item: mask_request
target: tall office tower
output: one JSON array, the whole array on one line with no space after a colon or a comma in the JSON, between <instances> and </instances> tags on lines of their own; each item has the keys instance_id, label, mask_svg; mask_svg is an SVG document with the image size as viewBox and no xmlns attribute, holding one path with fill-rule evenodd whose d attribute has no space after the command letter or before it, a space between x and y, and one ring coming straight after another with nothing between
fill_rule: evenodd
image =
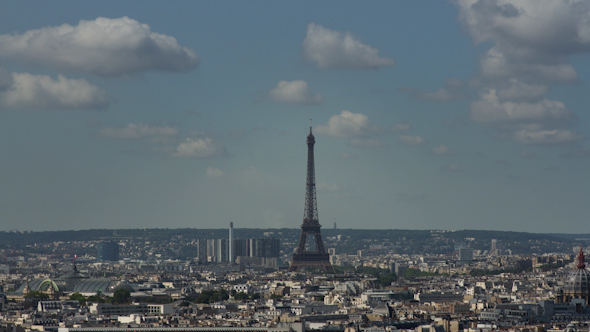
<instances>
[{"instance_id":1,"label":"tall office tower","mask_svg":"<svg viewBox=\"0 0 590 332\"><path fill-rule=\"evenodd\" d=\"M280 239L276 238L262 238L260 239L234 239L232 249L233 247L233 254L234 260L238 257L280 257Z\"/></svg>"},{"instance_id":2,"label":"tall office tower","mask_svg":"<svg viewBox=\"0 0 590 332\"><path fill-rule=\"evenodd\" d=\"M246 256L250 257L254 257L255 247L255 239L247 239L247 252Z\"/></svg>"},{"instance_id":3,"label":"tall office tower","mask_svg":"<svg viewBox=\"0 0 590 332\"><path fill-rule=\"evenodd\" d=\"M229 261L231 263L233 263L235 258L233 255L233 222L230 222L229 235L229 239L228 243L229 249L228 247Z\"/></svg>"},{"instance_id":4,"label":"tall office tower","mask_svg":"<svg viewBox=\"0 0 590 332\"><path fill-rule=\"evenodd\" d=\"M277 238L263 238L254 240L255 245L255 249L252 257L280 257L280 240Z\"/></svg>"},{"instance_id":5,"label":"tall office tower","mask_svg":"<svg viewBox=\"0 0 590 332\"><path fill-rule=\"evenodd\" d=\"M232 245L232 247L233 253L232 253L234 260L238 257L241 256L241 257L245 257L249 256L248 253L247 242L248 244L248 239L234 239Z\"/></svg>"},{"instance_id":6,"label":"tall office tower","mask_svg":"<svg viewBox=\"0 0 590 332\"><path fill-rule=\"evenodd\" d=\"M461 261L472 261L473 259L473 250L471 249L465 248L461 248L457 251L459 251L458 260Z\"/></svg>"},{"instance_id":7,"label":"tall office tower","mask_svg":"<svg viewBox=\"0 0 590 332\"><path fill-rule=\"evenodd\" d=\"M314 149L315 139L312 133L312 128L310 125L310 133L307 137L308 154L307 167L306 192L305 200L304 215L299 242L289 267L288 271L296 271L302 268L309 267L317 267L327 272L335 272L330 262L329 257L325 250L320 230L321 226L318 220L315 174L314 157ZM307 239L308 235L316 241L310 241L308 246Z\"/></svg>"},{"instance_id":8,"label":"tall office tower","mask_svg":"<svg viewBox=\"0 0 590 332\"><path fill-rule=\"evenodd\" d=\"M206 253L207 261L212 262L216 262L215 251L215 240L213 239L206 239Z\"/></svg>"},{"instance_id":9,"label":"tall office tower","mask_svg":"<svg viewBox=\"0 0 590 332\"><path fill-rule=\"evenodd\" d=\"M491 240L490 253L492 255L497 255L497 239L493 239Z\"/></svg>"},{"instance_id":10,"label":"tall office tower","mask_svg":"<svg viewBox=\"0 0 590 332\"><path fill-rule=\"evenodd\" d=\"M196 257L198 262L207 262L207 240L205 239L198 239L197 242L197 257Z\"/></svg>"},{"instance_id":11,"label":"tall office tower","mask_svg":"<svg viewBox=\"0 0 590 332\"><path fill-rule=\"evenodd\" d=\"M228 245L228 240L226 239L215 239L214 242L214 250L215 262L220 263L228 262L229 260Z\"/></svg>"},{"instance_id":12,"label":"tall office tower","mask_svg":"<svg viewBox=\"0 0 590 332\"><path fill-rule=\"evenodd\" d=\"M119 261L119 246L117 242L111 241L104 241L97 244L97 261Z\"/></svg>"}]
</instances>

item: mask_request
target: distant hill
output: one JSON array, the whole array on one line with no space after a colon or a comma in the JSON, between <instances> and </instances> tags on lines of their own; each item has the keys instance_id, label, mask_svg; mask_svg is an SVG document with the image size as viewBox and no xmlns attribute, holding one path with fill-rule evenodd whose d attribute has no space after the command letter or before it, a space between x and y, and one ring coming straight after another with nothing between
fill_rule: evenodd
<instances>
[{"instance_id":1,"label":"distant hill","mask_svg":"<svg viewBox=\"0 0 590 332\"><path fill-rule=\"evenodd\" d=\"M490 248L491 239L497 239L500 249L508 249L513 253L529 254L534 253L541 254L547 252L571 252L573 247L590 244L590 234L551 234L501 231L469 230L447 231L440 230L358 229L336 229L324 228L322 233L327 247L336 248L337 252L355 254L357 250L371 248L383 244L396 252L405 253L420 253L425 252L447 254L454 252L456 244L466 245L470 248L484 251ZM229 229L198 229L190 228L172 229L164 228L162 229L98 229L70 231L14 232L15 231L0 232L0 248L19 248L45 243L79 241L86 242L93 241L125 239L140 239L146 241L165 241L170 238L181 239L185 242L192 239L211 238L227 238ZM233 238L259 238L267 236L280 238L287 247L296 243L300 233L300 228L265 229L247 228L235 228Z\"/></svg>"}]
</instances>

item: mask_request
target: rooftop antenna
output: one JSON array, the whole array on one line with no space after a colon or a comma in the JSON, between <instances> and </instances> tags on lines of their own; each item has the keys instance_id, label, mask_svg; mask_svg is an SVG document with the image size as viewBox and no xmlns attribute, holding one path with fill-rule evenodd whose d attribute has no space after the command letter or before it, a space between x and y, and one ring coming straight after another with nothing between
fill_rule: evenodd
<instances>
[{"instance_id":1,"label":"rooftop antenna","mask_svg":"<svg viewBox=\"0 0 590 332\"><path fill-rule=\"evenodd\" d=\"M312 119L310 119L310 132L311 134L312 126Z\"/></svg>"},{"instance_id":2,"label":"rooftop antenna","mask_svg":"<svg viewBox=\"0 0 590 332\"><path fill-rule=\"evenodd\" d=\"M73 258L73 268L74 272L78 273L76 272L78 272L76 264L77 255L75 254Z\"/></svg>"}]
</instances>

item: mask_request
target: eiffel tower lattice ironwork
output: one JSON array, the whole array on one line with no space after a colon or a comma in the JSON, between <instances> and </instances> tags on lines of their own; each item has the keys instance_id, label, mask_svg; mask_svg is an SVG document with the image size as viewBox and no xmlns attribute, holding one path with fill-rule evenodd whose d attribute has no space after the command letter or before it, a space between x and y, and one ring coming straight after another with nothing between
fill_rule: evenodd
<instances>
[{"instance_id":1,"label":"eiffel tower lattice ironwork","mask_svg":"<svg viewBox=\"0 0 590 332\"><path fill-rule=\"evenodd\" d=\"M330 262L328 253L326 252L320 230L321 226L318 220L314 159L314 149L315 139L312 133L312 129L310 125L310 133L307 137L308 154L307 167L307 176L304 215L299 242L290 264L289 271L296 271L302 268L309 267L316 267L328 272L335 272ZM307 240L308 237L314 237L315 241L311 242L309 246L314 248L306 248Z\"/></svg>"}]
</instances>

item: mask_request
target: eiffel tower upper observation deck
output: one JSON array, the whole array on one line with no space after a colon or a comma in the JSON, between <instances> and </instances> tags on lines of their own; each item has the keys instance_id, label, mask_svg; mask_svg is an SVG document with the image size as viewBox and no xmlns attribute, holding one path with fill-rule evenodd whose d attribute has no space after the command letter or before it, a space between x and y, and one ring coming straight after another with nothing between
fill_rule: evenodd
<instances>
[{"instance_id":1,"label":"eiffel tower upper observation deck","mask_svg":"<svg viewBox=\"0 0 590 332\"><path fill-rule=\"evenodd\" d=\"M325 250L320 230L321 226L318 220L314 159L314 152L315 138L312 133L312 129L310 125L310 132L307 138L308 153L306 189L304 215L299 242L290 264L289 271L296 271L302 268L309 267L316 267L328 272L335 272L330 263L329 256ZM315 238L308 245L307 240L308 236Z\"/></svg>"}]
</instances>

